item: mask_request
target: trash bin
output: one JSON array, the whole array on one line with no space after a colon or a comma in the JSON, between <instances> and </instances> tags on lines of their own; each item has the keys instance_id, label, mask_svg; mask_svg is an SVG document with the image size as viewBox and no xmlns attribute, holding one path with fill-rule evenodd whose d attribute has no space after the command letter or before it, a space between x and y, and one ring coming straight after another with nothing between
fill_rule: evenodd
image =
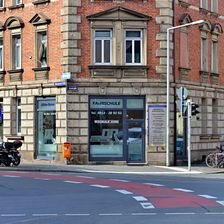
<instances>
[{"instance_id":1,"label":"trash bin","mask_svg":"<svg viewBox=\"0 0 224 224\"><path fill-rule=\"evenodd\" d=\"M71 143L67 142L63 143L62 146L63 158L65 158L70 159L71 157Z\"/></svg>"}]
</instances>

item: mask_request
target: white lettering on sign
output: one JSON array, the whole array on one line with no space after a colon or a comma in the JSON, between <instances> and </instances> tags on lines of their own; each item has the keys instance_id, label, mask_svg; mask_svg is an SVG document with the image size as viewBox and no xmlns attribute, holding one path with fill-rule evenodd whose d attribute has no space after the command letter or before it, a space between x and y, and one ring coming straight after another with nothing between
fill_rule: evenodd
<instances>
[{"instance_id":1,"label":"white lettering on sign","mask_svg":"<svg viewBox=\"0 0 224 224\"><path fill-rule=\"evenodd\" d=\"M119 124L119 120L95 120L94 123L99 124Z\"/></svg>"}]
</instances>

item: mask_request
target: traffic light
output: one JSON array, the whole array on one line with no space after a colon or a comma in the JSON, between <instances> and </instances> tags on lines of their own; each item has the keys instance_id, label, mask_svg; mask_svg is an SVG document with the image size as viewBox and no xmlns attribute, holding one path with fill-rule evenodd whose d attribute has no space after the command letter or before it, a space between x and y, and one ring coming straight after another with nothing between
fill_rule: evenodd
<instances>
[{"instance_id":1,"label":"traffic light","mask_svg":"<svg viewBox=\"0 0 224 224\"><path fill-rule=\"evenodd\" d=\"M191 115L194 116L195 116L200 113L197 109L199 108L199 105L195 103L192 103L191 106Z\"/></svg>"}]
</instances>

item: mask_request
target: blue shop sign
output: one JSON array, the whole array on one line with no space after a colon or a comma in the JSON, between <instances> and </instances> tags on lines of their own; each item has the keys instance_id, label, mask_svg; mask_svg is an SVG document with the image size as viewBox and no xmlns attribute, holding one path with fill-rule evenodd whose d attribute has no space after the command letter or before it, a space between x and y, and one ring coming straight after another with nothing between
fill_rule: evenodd
<instances>
[{"instance_id":1,"label":"blue shop sign","mask_svg":"<svg viewBox=\"0 0 224 224\"><path fill-rule=\"evenodd\" d=\"M39 101L38 102L38 109L41 110L54 110L56 109L55 100L41 100Z\"/></svg>"}]
</instances>

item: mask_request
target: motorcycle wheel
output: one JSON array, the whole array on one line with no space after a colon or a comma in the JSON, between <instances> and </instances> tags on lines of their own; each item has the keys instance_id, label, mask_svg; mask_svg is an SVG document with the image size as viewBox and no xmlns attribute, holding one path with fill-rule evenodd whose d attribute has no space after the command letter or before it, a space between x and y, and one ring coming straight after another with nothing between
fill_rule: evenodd
<instances>
[{"instance_id":1,"label":"motorcycle wheel","mask_svg":"<svg viewBox=\"0 0 224 224\"><path fill-rule=\"evenodd\" d=\"M9 161L5 161L4 164L5 166L9 167L11 164L11 162Z\"/></svg>"},{"instance_id":2,"label":"motorcycle wheel","mask_svg":"<svg viewBox=\"0 0 224 224\"><path fill-rule=\"evenodd\" d=\"M18 157L13 158L15 159L13 162L13 164L14 166L18 166L20 163L20 158Z\"/></svg>"}]
</instances>

